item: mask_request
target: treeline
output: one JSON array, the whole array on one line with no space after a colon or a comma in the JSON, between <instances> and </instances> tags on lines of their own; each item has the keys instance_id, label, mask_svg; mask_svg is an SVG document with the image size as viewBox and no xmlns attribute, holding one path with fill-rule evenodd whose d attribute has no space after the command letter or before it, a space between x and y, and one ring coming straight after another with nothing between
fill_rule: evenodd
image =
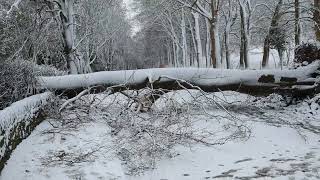
<instances>
[{"instance_id":1,"label":"treeline","mask_svg":"<svg viewBox=\"0 0 320 180\"><path fill-rule=\"evenodd\" d=\"M166 64L177 67L184 66L212 67L227 68L249 68L250 62L249 50L253 48L263 48L263 59L260 60L263 67L267 66L269 59L269 55L270 49L277 49L281 60L281 65L285 64L283 58L286 51L293 51L294 47L304 42L320 40L319 31L319 0L267 0L184 0L135 0L136 5L139 9L139 13L138 18L141 25L141 30L138 35L142 40L145 47L144 56L152 66L157 66L157 64ZM231 54L238 54L240 57L236 67L232 67L231 60Z\"/></svg>"},{"instance_id":2,"label":"treeline","mask_svg":"<svg viewBox=\"0 0 320 180\"><path fill-rule=\"evenodd\" d=\"M39 64L51 65L61 70L68 71L72 73L86 73L96 71L137 68L132 49L135 45L131 36L131 28L126 15L126 9L122 0L60 0L56 1L50 0L0 0L0 61L10 61L18 58Z\"/></svg>"}]
</instances>

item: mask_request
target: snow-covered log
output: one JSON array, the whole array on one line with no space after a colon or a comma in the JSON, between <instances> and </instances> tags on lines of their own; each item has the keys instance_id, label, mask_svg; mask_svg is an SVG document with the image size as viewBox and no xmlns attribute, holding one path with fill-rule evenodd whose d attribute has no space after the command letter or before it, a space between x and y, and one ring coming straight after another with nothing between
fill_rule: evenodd
<instances>
[{"instance_id":1,"label":"snow-covered log","mask_svg":"<svg viewBox=\"0 0 320 180\"><path fill-rule=\"evenodd\" d=\"M51 97L52 93L47 92L42 94L35 95L14 103L9 107L1 111L0 112L0 172L4 166L6 161L9 159L10 155L20 142L28 136L32 131L44 118L43 108L47 105L48 101Z\"/></svg>"},{"instance_id":2,"label":"snow-covered log","mask_svg":"<svg viewBox=\"0 0 320 180\"><path fill-rule=\"evenodd\" d=\"M180 89L182 88L177 81L181 82L188 88L200 87L203 91L212 92L230 90L242 92L254 95L266 95L275 92L284 91L289 93L293 90L298 92L302 84L304 92L308 87L314 89L315 79L320 66L320 62L317 61L307 66L292 70L234 70L218 69L196 68L170 68L150 69L115 71L101 72L79 75L72 75L52 77L38 77L38 81L41 89L47 89L65 91L68 95L72 96L86 88L91 87L92 91L99 92L103 91L107 88L113 86L117 86L116 90L127 89L125 88L136 89L140 89L152 85L153 88L159 88L171 90ZM193 87L190 86L191 83Z\"/></svg>"}]
</instances>

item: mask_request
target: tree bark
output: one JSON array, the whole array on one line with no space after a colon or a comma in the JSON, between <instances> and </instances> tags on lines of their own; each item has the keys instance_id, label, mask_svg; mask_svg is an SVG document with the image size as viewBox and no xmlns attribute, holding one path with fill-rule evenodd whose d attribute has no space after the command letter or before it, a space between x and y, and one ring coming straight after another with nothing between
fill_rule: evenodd
<instances>
[{"instance_id":1,"label":"tree bark","mask_svg":"<svg viewBox=\"0 0 320 180\"><path fill-rule=\"evenodd\" d=\"M280 13L281 7L283 3L283 0L279 0L275 10L273 14L272 21L271 19L271 24L269 29L268 34L265 39L264 44L264 48L262 64L262 68L265 68L267 65L269 60L270 46L270 39L272 35L272 33L271 35L273 29L278 27L279 25L279 21L281 16Z\"/></svg>"},{"instance_id":2,"label":"tree bark","mask_svg":"<svg viewBox=\"0 0 320 180\"><path fill-rule=\"evenodd\" d=\"M210 20L210 28L211 46L211 56L212 66L213 68L217 68L220 67L221 62L220 53L220 44L218 28L218 4L217 0L211 0L211 4L210 2L211 8L211 16L212 16Z\"/></svg>"},{"instance_id":3,"label":"tree bark","mask_svg":"<svg viewBox=\"0 0 320 180\"><path fill-rule=\"evenodd\" d=\"M295 44L297 47L300 43L301 39L301 34L300 19L300 0L295 0Z\"/></svg>"},{"instance_id":4,"label":"tree bark","mask_svg":"<svg viewBox=\"0 0 320 180\"><path fill-rule=\"evenodd\" d=\"M202 66L203 60L202 49L202 45L200 31L199 18L199 14L196 12L191 13L193 14L194 19L195 23L194 27L195 31L195 36L197 48L196 47L197 51L198 67L200 67L200 62Z\"/></svg>"},{"instance_id":5,"label":"tree bark","mask_svg":"<svg viewBox=\"0 0 320 180\"><path fill-rule=\"evenodd\" d=\"M248 30L250 30L246 27L248 27L248 19L246 13L246 9L245 4L248 2L242 2L242 0L239 0L240 9L241 25L241 40L240 57L240 67L244 69L249 68L249 54L248 56L249 50L249 43Z\"/></svg>"},{"instance_id":6,"label":"tree bark","mask_svg":"<svg viewBox=\"0 0 320 180\"><path fill-rule=\"evenodd\" d=\"M185 67L186 67L188 57L187 56L188 49L187 44L186 26L185 18L185 14L183 8L181 11L182 20L181 18L181 28L182 44L182 60L181 65Z\"/></svg>"},{"instance_id":7,"label":"tree bark","mask_svg":"<svg viewBox=\"0 0 320 180\"><path fill-rule=\"evenodd\" d=\"M73 8L73 0L61 0L60 3L61 12L60 13L60 18L62 22L63 28L63 37L65 46L64 48L64 52L66 57L68 68L71 74L78 74L79 67L79 63L75 51L74 43L75 39L74 37L74 33Z\"/></svg>"},{"instance_id":8,"label":"tree bark","mask_svg":"<svg viewBox=\"0 0 320 180\"><path fill-rule=\"evenodd\" d=\"M315 33L317 41L320 41L320 0L314 0L314 17L313 17L315 24Z\"/></svg>"},{"instance_id":9,"label":"tree bark","mask_svg":"<svg viewBox=\"0 0 320 180\"><path fill-rule=\"evenodd\" d=\"M210 32L210 23L208 19L206 19L206 32L207 30L206 37L206 67L210 67L211 61L210 46L210 39L211 41Z\"/></svg>"},{"instance_id":10,"label":"tree bark","mask_svg":"<svg viewBox=\"0 0 320 180\"><path fill-rule=\"evenodd\" d=\"M267 66L269 61L270 51L270 40L269 35L265 38L263 52L262 66L263 68Z\"/></svg>"}]
</instances>

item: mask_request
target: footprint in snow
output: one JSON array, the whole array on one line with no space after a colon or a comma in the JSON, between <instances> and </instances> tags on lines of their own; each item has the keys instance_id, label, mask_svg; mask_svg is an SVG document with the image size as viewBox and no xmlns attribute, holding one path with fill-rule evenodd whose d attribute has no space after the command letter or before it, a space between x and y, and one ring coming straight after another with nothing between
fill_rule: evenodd
<instances>
[{"instance_id":1,"label":"footprint in snow","mask_svg":"<svg viewBox=\"0 0 320 180\"><path fill-rule=\"evenodd\" d=\"M245 159L239 160L233 163L236 164L241 163L249 161L250 161L254 160L251 158L247 158Z\"/></svg>"},{"instance_id":2,"label":"footprint in snow","mask_svg":"<svg viewBox=\"0 0 320 180\"><path fill-rule=\"evenodd\" d=\"M239 171L240 170L242 169L231 169L231 170L224 172L220 175L212 177L213 179L224 178L229 178L227 177L231 178L235 176L233 174Z\"/></svg>"}]
</instances>

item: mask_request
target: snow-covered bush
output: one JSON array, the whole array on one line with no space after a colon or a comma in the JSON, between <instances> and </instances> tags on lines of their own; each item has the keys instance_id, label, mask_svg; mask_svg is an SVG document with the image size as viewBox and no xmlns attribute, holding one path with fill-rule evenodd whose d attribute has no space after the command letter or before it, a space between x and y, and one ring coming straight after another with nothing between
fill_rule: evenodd
<instances>
[{"instance_id":1,"label":"snow-covered bush","mask_svg":"<svg viewBox=\"0 0 320 180\"><path fill-rule=\"evenodd\" d=\"M58 75L62 75L64 73L52 67L48 66L42 66L36 65L27 61L20 60L16 60L11 62L5 62L0 64L0 110L4 108L17 101L36 93L36 82L35 77L39 75L50 76Z\"/></svg>"},{"instance_id":2,"label":"snow-covered bush","mask_svg":"<svg viewBox=\"0 0 320 180\"><path fill-rule=\"evenodd\" d=\"M38 94L24 99L20 101L14 103L5 109L0 111L0 173L6 162L10 156L12 152L22 140L26 138L33 130L37 125L43 121L46 115L45 110L50 103L50 99L52 98L52 93L46 92L47 93Z\"/></svg>"}]
</instances>

